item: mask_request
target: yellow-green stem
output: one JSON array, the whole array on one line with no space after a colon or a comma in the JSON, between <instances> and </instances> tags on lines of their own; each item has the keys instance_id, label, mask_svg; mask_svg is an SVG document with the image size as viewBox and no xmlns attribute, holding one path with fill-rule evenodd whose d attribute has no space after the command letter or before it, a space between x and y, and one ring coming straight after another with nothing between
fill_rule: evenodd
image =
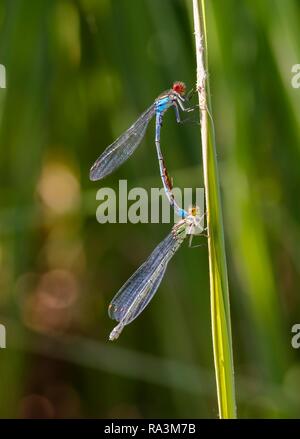
<instances>
[{"instance_id":1,"label":"yellow-green stem","mask_svg":"<svg viewBox=\"0 0 300 439\"><path fill-rule=\"evenodd\" d=\"M199 99L203 164L204 180L206 201L210 281L211 307L212 335L219 411L220 418L236 418L236 410L234 376L229 298L226 257L225 251L223 222L216 152L213 123L210 102L209 85L207 75L207 47L205 13L205 0L193 0L193 11L196 48L197 72L197 87Z\"/></svg>"}]
</instances>

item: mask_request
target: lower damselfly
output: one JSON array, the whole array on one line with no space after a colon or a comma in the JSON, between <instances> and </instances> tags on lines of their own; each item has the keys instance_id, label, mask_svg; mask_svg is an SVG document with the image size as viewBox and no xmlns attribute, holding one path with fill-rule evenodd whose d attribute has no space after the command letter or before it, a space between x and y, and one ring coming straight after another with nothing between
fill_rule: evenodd
<instances>
[{"instance_id":1,"label":"lower damselfly","mask_svg":"<svg viewBox=\"0 0 300 439\"><path fill-rule=\"evenodd\" d=\"M148 258L127 281L121 288L110 303L108 312L110 318L119 322L110 334L109 339L114 340L118 338L124 327L133 321L142 312L152 299L158 288L162 280L168 264L171 259L188 235L191 239L195 235L200 235L202 232L201 224L204 214L200 216L200 211L198 207L194 207L188 210L187 216L174 225L170 233L154 250Z\"/></svg>"}]
</instances>

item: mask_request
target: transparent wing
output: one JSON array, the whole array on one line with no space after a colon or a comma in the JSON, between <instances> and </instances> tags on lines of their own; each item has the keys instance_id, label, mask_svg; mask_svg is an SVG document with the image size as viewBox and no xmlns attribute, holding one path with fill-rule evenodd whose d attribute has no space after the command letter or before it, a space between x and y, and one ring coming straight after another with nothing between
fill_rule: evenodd
<instances>
[{"instance_id":1,"label":"transparent wing","mask_svg":"<svg viewBox=\"0 0 300 439\"><path fill-rule=\"evenodd\" d=\"M146 283L141 283L132 293L131 297L128 297L128 291L123 291L125 295L118 298L118 308L115 304L110 306L109 313L110 317L118 321L123 321L124 324L128 324L134 320L144 309L150 301L154 295L162 279L166 269L168 261L161 263L151 275L151 276Z\"/></svg>"},{"instance_id":2,"label":"transparent wing","mask_svg":"<svg viewBox=\"0 0 300 439\"><path fill-rule=\"evenodd\" d=\"M149 122L155 114L155 102L141 115L135 123L108 147L104 151L95 162L90 171L90 180L95 181L101 179L108 175L116 169L132 155L144 136Z\"/></svg>"},{"instance_id":3,"label":"transparent wing","mask_svg":"<svg viewBox=\"0 0 300 439\"><path fill-rule=\"evenodd\" d=\"M112 340L118 338L124 327L136 318L145 308L151 300L158 288L161 282L167 267L168 261L164 264L161 264L145 286L143 290L139 292L132 304L125 314L123 319L120 322L112 331L108 339Z\"/></svg>"},{"instance_id":4,"label":"transparent wing","mask_svg":"<svg viewBox=\"0 0 300 439\"><path fill-rule=\"evenodd\" d=\"M109 317L122 323L122 327L135 319L144 309L150 301L155 293L163 277L166 268L169 261L180 246L183 240L170 233L155 249L144 263L130 278L119 291L113 299L109 307Z\"/></svg>"},{"instance_id":5,"label":"transparent wing","mask_svg":"<svg viewBox=\"0 0 300 439\"><path fill-rule=\"evenodd\" d=\"M156 292L164 276L169 260L167 262L161 263L153 275L138 296L132 307L132 308L128 314L130 318L126 319L126 324L128 324L132 321L144 310L151 300Z\"/></svg>"}]
</instances>

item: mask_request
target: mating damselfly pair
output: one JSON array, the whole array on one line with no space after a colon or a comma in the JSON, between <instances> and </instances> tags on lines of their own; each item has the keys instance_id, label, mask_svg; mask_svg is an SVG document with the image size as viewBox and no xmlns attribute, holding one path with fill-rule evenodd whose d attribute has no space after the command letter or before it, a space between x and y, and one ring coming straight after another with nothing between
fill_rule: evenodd
<instances>
[{"instance_id":1,"label":"mating damselfly pair","mask_svg":"<svg viewBox=\"0 0 300 439\"><path fill-rule=\"evenodd\" d=\"M174 225L170 233L155 249L148 258L116 294L109 306L109 316L120 323L112 331L109 338L111 340L117 339L125 325L133 321L145 308L152 299L162 280L168 263L174 254L179 248L187 236L191 236L202 233L201 224L202 217L198 207L192 208L187 211L179 206L176 202L172 190L173 186L165 164L160 145L160 136L164 113L170 108L174 108L177 122L181 123L180 111L188 112L193 111L195 107L186 106L190 93L186 96L186 88L183 82L175 82L170 90L161 94L147 110L138 118L136 122L109 146L104 151L95 162L90 171L90 179L94 181L99 180L110 174L130 157L143 139L148 125L151 119L156 115L155 134L155 142L161 177L165 192L169 202L181 219L178 223Z\"/></svg>"}]
</instances>

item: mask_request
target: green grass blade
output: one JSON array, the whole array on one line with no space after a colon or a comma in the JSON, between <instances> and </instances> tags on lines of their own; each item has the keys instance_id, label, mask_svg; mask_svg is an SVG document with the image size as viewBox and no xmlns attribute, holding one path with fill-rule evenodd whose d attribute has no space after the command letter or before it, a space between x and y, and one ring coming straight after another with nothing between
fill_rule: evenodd
<instances>
[{"instance_id":1,"label":"green grass blade","mask_svg":"<svg viewBox=\"0 0 300 439\"><path fill-rule=\"evenodd\" d=\"M236 418L236 411L234 376L230 314L229 295L222 212L219 181L213 123L211 119L211 113L209 97L209 86L207 76L207 44L205 22L205 0L193 0L193 9L195 32L197 67L197 88L199 96L201 119L201 132L204 180L206 197L210 278L212 333L219 411L220 418Z\"/></svg>"}]
</instances>

